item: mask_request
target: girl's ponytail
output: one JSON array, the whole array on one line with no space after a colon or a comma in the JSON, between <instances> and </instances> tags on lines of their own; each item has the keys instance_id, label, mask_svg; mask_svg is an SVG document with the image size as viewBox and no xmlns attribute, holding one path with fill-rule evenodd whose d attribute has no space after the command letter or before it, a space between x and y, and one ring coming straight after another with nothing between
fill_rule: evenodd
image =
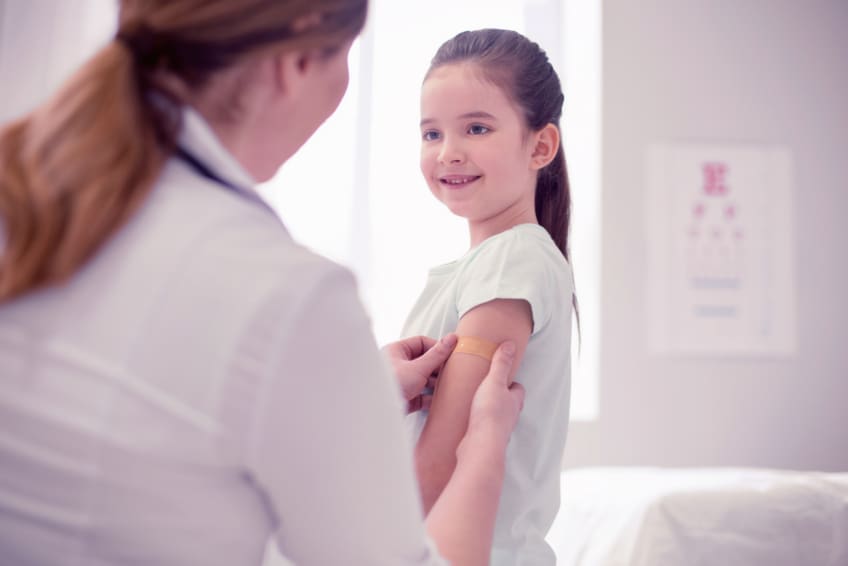
<instances>
[{"instance_id":1,"label":"girl's ponytail","mask_svg":"<svg viewBox=\"0 0 848 566\"><path fill-rule=\"evenodd\" d=\"M173 142L173 134L163 136L162 122L152 116L153 111L138 82L140 78L131 52L120 41L113 41L101 50L64 85L46 104L0 131L0 215L3 231L2 256L0 260L0 303L31 290L66 280L123 224L142 201L156 179Z\"/></svg>"},{"instance_id":2,"label":"girl's ponytail","mask_svg":"<svg viewBox=\"0 0 848 566\"><path fill-rule=\"evenodd\" d=\"M535 201L535 212L540 225L545 228L566 259L570 262L568 243L571 209L570 191L565 158L561 142L557 152L552 162L540 171L537 179ZM580 315L576 292L572 296L572 303L579 336L580 328Z\"/></svg>"},{"instance_id":3,"label":"girl's ponytail","mask_svg":"<svg viewBox=\"0 0 848 566\"><path fill-rule=\"evenodd\" d=\"M536 187L535 202L535 211L539 224L545 228L565 257L569 260L568 247L568 235L570 223L571 206L569 184L565 159L563 148L561 143L556 155L551 163L539 171Z\"/></svg>"}]
</instances>

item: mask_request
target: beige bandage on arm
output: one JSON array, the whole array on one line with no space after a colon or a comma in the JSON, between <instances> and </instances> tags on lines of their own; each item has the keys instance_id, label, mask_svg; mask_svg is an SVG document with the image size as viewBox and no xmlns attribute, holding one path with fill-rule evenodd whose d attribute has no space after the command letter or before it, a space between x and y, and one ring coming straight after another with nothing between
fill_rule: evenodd
<instances>
[{"instance_id":1,"label":"beige bandage on arm","mask_svg":"<svg viewBox=\"0 0 848 566\"><path fill-rule=\"evenodd\" d=\"M459 336L457 344L453 352L456 353L463 353L477 356L485 359L491 361L499 345L484 339L470 336Z\"/></svg>"}]
</instances>

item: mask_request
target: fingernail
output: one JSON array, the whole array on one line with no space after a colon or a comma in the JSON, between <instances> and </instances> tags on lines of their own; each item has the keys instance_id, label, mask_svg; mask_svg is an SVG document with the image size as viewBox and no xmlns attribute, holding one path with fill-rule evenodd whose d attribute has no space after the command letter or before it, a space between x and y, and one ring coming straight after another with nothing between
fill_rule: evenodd
<instances>
[{"instance_id":1,"label":"fingernail","mask_svg":"<svg viewBox=\"0 0 848 566\"><path fill-rule=\"evenodd\" d=\"M509 356L513 356L515 352L515 346L513 342L512 341L508 341L504 343L503 342L502 349L503 353Z\"/></svg>"},{"instance_id":2,"label":"fingernail","mask_svg":"<svg viewBox=\"0 0 848 566\"><path fill-rule=\"evenodd\" d=\"M448 334L441 339L442 344L449 347L453 347L455 344L457 340L457 336L454 334Z\"/></svg>"}]
</instances>

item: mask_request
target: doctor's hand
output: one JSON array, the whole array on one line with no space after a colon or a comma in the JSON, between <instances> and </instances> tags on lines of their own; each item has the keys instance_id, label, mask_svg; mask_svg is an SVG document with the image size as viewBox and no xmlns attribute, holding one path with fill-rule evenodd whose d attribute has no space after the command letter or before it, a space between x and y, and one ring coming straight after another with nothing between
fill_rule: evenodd
<instances>
[{"instance_id":1,"label":"doctor's hand","mask_svg":"<svg viewBox=\"0 0 848 566\"><path fill-rule=\"evenodd\" d=\"M520 413L524 406L525 388L519 383L510 381L510 371L514 362L515 344L508 341L501 344L495 353L488 373L478 387L472 400L467 431L465 436L458 449L460 451L466 446L475 442L493 442L495 445L505 447L518 421Z\"/></svg>"},{"instance_id":2,"label":"doctor's hand","mask_svg":"<svg viewBox=\"0 0 848 566\"><path fill-rule=\"evenodd\" d=\"M407 413L429 408L438 373L444 363L451 354L457 342L457 337L453 334L448 334L438 341L432 338L424 336L417 336L404 339L387 345L382 348L383 353L389 361L395 374L404 397L408 402Z\"/></svg>"}]
</instances>

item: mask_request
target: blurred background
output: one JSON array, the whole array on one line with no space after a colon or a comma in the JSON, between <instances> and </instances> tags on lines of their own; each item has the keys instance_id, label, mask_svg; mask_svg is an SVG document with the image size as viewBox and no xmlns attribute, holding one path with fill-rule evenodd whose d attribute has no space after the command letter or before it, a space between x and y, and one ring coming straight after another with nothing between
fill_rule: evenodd
<instances>
[{"instance_id":1,"label":"blurred background","mask_svg":"<svg viewBox=\"0 0 848 566\"><path fill-rule=\"evenodd\" d=\"M562 127L574 196L572 254L581 313L581 346L574 356L572 422L563 466L628 465L689 466L751 466L848 472L848 349L841 341L848 314L848 266L846 261L848 194L844 169L848 138L848 7L846 0L409 0L374 0L365 32L351 51L351 87L337 112L261 191L299 240L355 270L380 343L395 339L430 266L458 257L468 246L465 224L435 203L418 171L418 93L431 56L442 42L463 29L504 26L525 33L544 47L562 79L566 100ZM788 341L782 348L690 351L652 347L648 329L660 314L649 297L665 272L656 272L655 256L663 247L648 169L649 151L655 146L779 148L791 165L780 178L787 190L785 222L770 224L771 248L756 253L788 268L769 275L752 292L778 285L787 292L771 311L785 317ZM115 0L0 0L0 124L16 118L44 100L75 68L115 33ZM748 219L775 218L766 210L748 210Z\"/></svg>"}]
</instances>

